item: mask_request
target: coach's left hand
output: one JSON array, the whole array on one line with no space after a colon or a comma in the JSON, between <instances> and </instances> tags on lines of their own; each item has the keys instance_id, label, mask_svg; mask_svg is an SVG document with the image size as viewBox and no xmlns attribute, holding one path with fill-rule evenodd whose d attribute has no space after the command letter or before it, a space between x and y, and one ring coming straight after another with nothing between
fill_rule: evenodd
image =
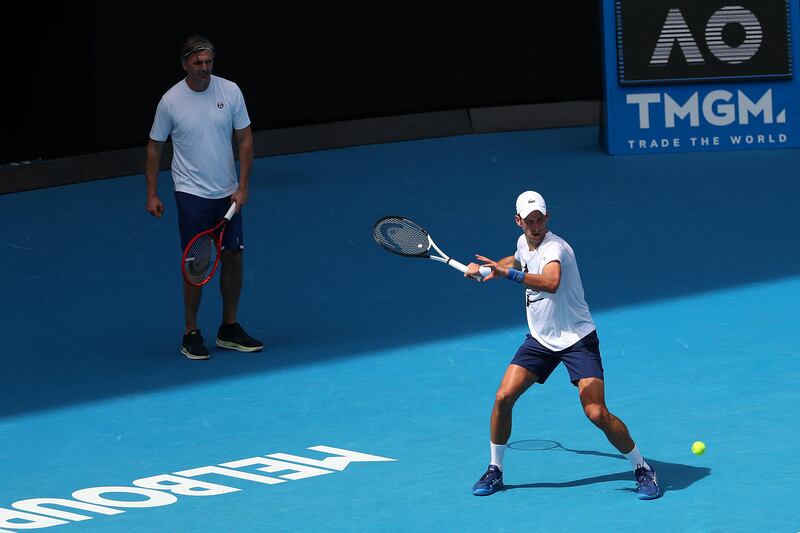
<instances>
[{"instance_id":1,"label":"coach's left hand","mask_svg":"<svg viewBox=\"0 0 800 533\"><path fill-rule=\"evenodd\" d=\"M237 213L246 203L248 198L249 193L247 189L243 189L239 188L233 193L231 197L232 202L236 202L237 205L236 210Z\"/></svg>"}]
</instances>

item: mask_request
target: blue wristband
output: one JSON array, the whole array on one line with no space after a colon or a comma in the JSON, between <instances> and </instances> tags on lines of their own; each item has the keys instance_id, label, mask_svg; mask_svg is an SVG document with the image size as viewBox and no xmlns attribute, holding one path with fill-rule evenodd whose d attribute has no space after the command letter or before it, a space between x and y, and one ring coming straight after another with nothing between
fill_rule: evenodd
<instances>
[{"instance_id":1,"label":"blue wristband","mask_svg":"<svg viewBox=\"0 0 800 533\"><path fill-rule=\"evenodd\" d=\"M524 282L525 273L521 271L513 269L514 268L509 268L506 277L510 280L520 283Z\"/></svg>"}]
</instances>

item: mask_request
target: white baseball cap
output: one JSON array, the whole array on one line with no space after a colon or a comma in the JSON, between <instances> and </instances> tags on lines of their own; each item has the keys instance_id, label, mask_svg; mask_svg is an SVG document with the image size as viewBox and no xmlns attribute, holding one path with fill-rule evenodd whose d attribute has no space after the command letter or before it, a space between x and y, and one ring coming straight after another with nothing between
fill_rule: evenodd
<instances>
[{"instance_id":1,"label":"white baseball cap","mask_svg":"<svg viewBox=\"0 0 800 533\"><path fill-rule=\"evenodd\" d=\"M526 191L519 195L516 201L516 212L523 220L532 212L536 210L540 211L543 215L547 215L546 204L544 198L538 193L534 191Z\"/></svg>"}]
</instances>

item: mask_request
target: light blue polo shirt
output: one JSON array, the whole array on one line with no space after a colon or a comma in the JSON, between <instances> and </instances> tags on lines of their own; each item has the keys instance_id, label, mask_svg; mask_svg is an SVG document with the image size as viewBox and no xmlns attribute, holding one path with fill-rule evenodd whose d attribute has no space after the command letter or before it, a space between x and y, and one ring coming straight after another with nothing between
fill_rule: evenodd
<instances>
[{"instance_id":1,"label":"light blue polo shirt","mask_svg":"<svg viewBox=\"0 0 800 533\"><path fill-rule=\"evenodd\" d=\"M173 144L173 156L171 169L176 191L184 192L205 198L214 199L229 196L236 190L238 183L233 151L233 132L251 125L242 93L239 87L231 81L212 75L207 89L201 92L192 91L184 79L177 83L163 95L157 107L155 118L149 135L152 140L164 142L170 136Z\"/></svg>"}]
</instances>

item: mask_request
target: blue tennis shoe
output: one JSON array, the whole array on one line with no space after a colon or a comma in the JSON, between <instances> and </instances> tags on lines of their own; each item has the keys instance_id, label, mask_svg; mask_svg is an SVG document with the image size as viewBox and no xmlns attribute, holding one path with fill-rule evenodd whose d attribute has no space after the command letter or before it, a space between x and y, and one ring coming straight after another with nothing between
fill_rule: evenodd
<instances>
[{"instance_id":1,"label":"blue tennis shoe","mask_svg":"<svg viewBox=\"0 0 800 533\"><path fill-rule=\"evenodd\" d=\"M658 484L658 478L657 473L653 470L649 470L643 466L635 469L635 475L638 483L637 490L639 499L646 500L651 500L660 497L662 493Z\"/></svg>"},{"instance_id":2,"label":"blue tennis shoe","mask_svg":"<svg viewBox=\"0 0 800 533\"><path fill-rule=\"evenodd\" d=\"M490 465L485 474L473 485L473 495L480 496L485 496L490 495L498 491L503 489L503 474L497 465Z\"/></svg>"}]
</instances>

